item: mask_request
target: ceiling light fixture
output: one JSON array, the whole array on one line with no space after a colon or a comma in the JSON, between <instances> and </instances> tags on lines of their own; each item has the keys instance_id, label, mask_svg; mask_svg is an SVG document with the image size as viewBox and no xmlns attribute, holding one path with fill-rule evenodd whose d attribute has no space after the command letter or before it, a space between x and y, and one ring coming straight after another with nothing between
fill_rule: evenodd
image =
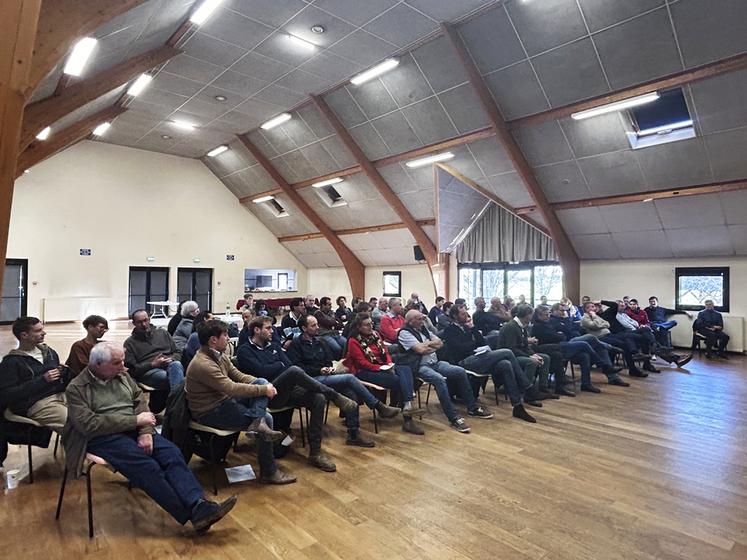
<instances>
[{"instance_id":1,"label":"ceiling light fixture","mask_svg":"<svg viewBox=\"0 0 747 560\"><path fill-rule=\"evenodd\" d=\"M93 130L92 134L95 136L102 136L111 126L112 125L108 122L104 122L99 125Z\"/></svg>"},{"instance_id":2,"label":"ceiling light fixture","mask_svg":"<svg viewBox=\"0 0 747 560\"><path fill-rule=\"evenodd\" d=\"M144 73L140 75L130 87L127 92L127 94L134 97L139 95L149 84L152 80L152 76Z\"/></svg>"},{"instance_id":3,"label":"ceiling light fixture","mask_svg":"<svg viewBox=\"0 0 747 560\"><path fill-rule=\"evenodd\" d=\"M78 41L75 45L70 56L69 57L63 70L64 74L75 76L80 76L85 66L97 43L96 39L91 37L87 37Z\"/></svg>"},{"instance_id":4,"label":"ceiling light fixture","mask_svg":"<svg viewBox=\"0 0 747 560\"><path fill-rule=\"evenodd\" d=\"M350 80L350 83L354 85L359 85L384 73L398 66L399 60L394 58L390 58L362 73L357 75Z\"/></svg>"},{"instance_id":5,"label":"ceiling light fixture","mask_svg":"<svg viewBox=\"0 0 747 560\"><path fill-rule=\"evenodd\" d=\"M227 151L229 147L225 145L221 145L208 152L207 155L209 157L214 157Z\"/></svg>"},{"instance_id":6,"label":"ceiling light fixture","mask_svg":"<svg viewBox=\"0 0 747 560\"><path fill-rule=\"evenodd\" d=\"M252 200L252 202L258 204L272 200L276 198L272 195L266 195L268 196L263 196Z\"/></svg>"},{"instance_id":7,"label":"ceiling light fixture","mask_svg":"<svg viewBox=\"0 0 747 560\"><path fill-rule=\"evenodd\" d=\"M51 132L51 127L47 126L41 131L36 135L36 139L43 141L47 139L50 136Z\"/></svg>"},{"instance_id":8,"label":"ceiling light fixture","mask_svg":"<svg viewBox=\"0 0 747 560\"><path fill-rule=\"evenodd\" d=\"M406 166L410 168L416 168L425 166L429 164L451 159L454 157L454 154L450 152L445 152L413 160L406 162Z\"/></svg>"},{"instance_id":9,"label":"ceiling light fixture","mask_svg":"<svg viewBox=\"0 0 747 560\"><path fill-rule=\"evenodd\" d=\"M657 92L654 92L608 104L575 113L570 116L575 120L581 120L612 112L616 112L652 102L658 100L661 95Z\"/></svg>"},{"instance_id":10,"label":"ceiling light fixture","mask_svg":"<svg viewBox=\"0 0 747 560\"><path fill-rule=\"evenodd\" d=\"M264 130L269 130L291 119L291 115L288 113L283 113L275 117L262 124L261 127Z\"/></svg>"},{"instance_id":11,"label":"ceiling light fixture","mask_svg":"<svg viewBox=\"0 0 747 560\"><path fill-rule=\"evenodd\" d=\"M201 25L207 20L217 7L221 4L223 0L204 0L200 6L190 17L190 22L196 25Z\"/></svg>"},{"instance_id":12,"label":"ceiling light fixture","mask_svg":"<svg viewBox=\"0 0 747 560\"><path fill-rule=\"evenodd\" d=\"M313 33L317 34L321 34L325 32L325 30L323 26L319 25L313 25L310 29Z\"/></svg>"},{"instance_id":13,"label":"ceiling light fixture","mask_svg":"<svg viewBox=\"0 0 747 560\"><path fill-rule=\"evenodd\" d=\"M685 128L689 127L693 125L692 119L673 123L639 131L637 134L639 137L652 135L667 132L671 132L678 129Z\"/></svg>"},{"instance_id":14,"label":"ceiling light fixture","mask_svg":"<svg viewBox=\"0 0 747 560\"><path fill-rule=\"evenodd\" d=\"M289 34L285 35L289 41L296 45L304 48L307 50L316 50L317 46L314 44L299 37Z\"/></svg>"},{"instance_id":15,"label":"ceiling light fixture","mask_svg":"<svg viewBox=\"0 0 747 560\"><path fill-rule=\"evenodd\" d=\"M225 102L227 101L227 97L223 95L217 95L213 97L215 100L221 102Z\"/></svg>"},{"instance_id":16,"label":"ceiling light fixture","mask_svg":"<svg viewBox=\"0 0 747 560\"><path fill-rule=\"evenodd\" d=\"M162 134L161 137L163 139L169 139L173 138L171 136L166 134Z\"/></svg>"},{"instance_id":17,"label":"ceiling light fixture","mask_svg":"<svg viewBox=\"0 0 747 560\"><path fill-rule=\"evenodd\" d=\"M312 184L312 187L319 188L334 185L343 182L343 179L340 177L336 177L331 179L315 183Z\"/></svg>"},{"instance_id":18,"label":"ceiling light fixture","mask_svg":"<svg viewBox=\"0 0 747 560\"><path fill-rule=\"evenodd\" d=\"M644 201L642 202L649 202L653 201L653 198L647 198L642 200Z\"/></svg>"},{"instance_id":19,"label":"ceiling light fixture","mask_svg":"<svg viewBox=\"0 0 747 560\"><path fill-rule=\"evenodd\" d=\"M188 131L193 131L195 127L194 125L185 121L175 120L171 123L178 128Z\"/></svg>"}]
</instances>

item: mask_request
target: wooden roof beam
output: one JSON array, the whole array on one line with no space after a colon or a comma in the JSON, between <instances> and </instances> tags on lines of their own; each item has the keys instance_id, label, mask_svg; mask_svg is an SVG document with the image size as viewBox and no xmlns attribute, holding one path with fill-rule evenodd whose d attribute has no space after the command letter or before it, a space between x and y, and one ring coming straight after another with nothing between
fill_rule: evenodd
<instances>
[{"instance_id":1,"label":"wooden roof beam","mask_svg":"<svg viewBox=\"0 0 747 560\"><path fill-rule=\"evenodd\" d=\"M337 235L321 218L313 209L290 185L282 176L263 153L243 134L237 137L262 167L272 178L279 187L284 195L293 203L330 243L337 253L347 273L353 295L363 297L365 292L365 267L350 249L340 239Z\"/></svg>"},{"instance_id":2,"label":"wooden roof beam","mask_svg":"<svg viewBox=\"0 0 747 560\"><path fill-rule=\"evenodd\" d=\"M393 223L384 225L370 226L366 226L341 230L335 230L335 235L342 236L360 234L401 229L407 229L406 225L402 223ZM300 241L322 238L324 237L322 233L316 232L314 233L300 234L281 237L277 240L281 242ZM431 226L435 225L435 219L425 219L423 220L417 220L418 225L423 226Z\"/></svg>"},{"instance_id":3,"label":"wooden roof beam","mask_svg":"<svg viewBox=\"0 0 747 560\"><path fill-rule=\"evenodd\" d=\"M136 78L141 74L171 59L181 52L169 46L162 46L123 62L83 80L74 83L68 87L58 96L53 96L31 104L25 108L20 148L21 151L33 141L35 135L45 127L50 125L66 115L122 85Z\"/></svg>"}]
</instances>

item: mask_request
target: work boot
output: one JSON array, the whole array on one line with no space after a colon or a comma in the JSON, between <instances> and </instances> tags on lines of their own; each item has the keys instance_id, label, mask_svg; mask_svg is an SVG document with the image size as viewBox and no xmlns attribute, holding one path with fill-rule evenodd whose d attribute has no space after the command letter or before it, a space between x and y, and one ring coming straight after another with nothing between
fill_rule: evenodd
<instances>
[{"instance_id":1,"label":"work boot","mask_svg":"<svg viewBox=\"0 0 747 560\"><path fill-rule=\"evenodd\" d=\"M339 393L335 392L334 394L330 396L330 399L342 412L347 413L353 412L358 409L359 404L355 401Z\"/></svg>"},{"instance_id":2,"label":"work boot","mask_svg":"<svg viewBox=\"0 0 747 560\"><path fill-rule=\"evenodd\" d=\"M405 416L403 424L402 429L405 432L411 433L415 435L424 435L424 430L415 424L415 423L411 416Z\"/></svg>"},{"instance_id":3,"label":"work boot","mask_svg":"<svg viewBox=\"0 0 747 560\"><path fill-rule=\"evenodd\" d=\"M513 407L512 415L516 418L532 423L536 423L536 419L527 412L524 408L522 404L518 404Z\"/></svg>"},{"instance_id":4,"label":"work boot","mask_svg":"<svg viewBox=\"0 0 747 560\"><path fill-rule=\"evenodd\" d=\"M277 468L272 475L268 476L261 476L258 481L263 484L284 485L294 483L297 481L297 477L286 473Z\"/></svg>"},{"instance_id":5,"label":"work boot","mask_svg":"<svg viewBox=\"0 0 747 560\"><path fill-rule=\"evenodd\" d=\"M369 448L375 447L375 442L366 438L361 434L360 430L355 429L353 430L348 430L347 438L345 442L346 445L362 447Z\"/></svg>"},{"instance_id":6,"label":"work boot","mask_svg":"<svg viewBox=\"0 0 747 560\"><path fill-rule=\"evenodd\" d=\"M325 472L336 472L336 466L330 457L320 450L313 452L309 455L308 462L309 464L316 467Z\"/></svg>"},{"instance_id":7,"label":"work boot","mask_svg":"<svg viewBox=\"0 0 747 560\"><path fill-rule=\"evenodd\" d=\"M254 420L247 428L246 432L247 436L260 438L262 441L271 442L278 441L284 439L284 434L280 431L276 431L268 426L264 417L259 417Z\"/></svg>"},{"instance_id":8,"label":"work boot","mask_svg":"<svg viewBox=\"0 0 747 560\"><path fill-rule=\"evenodd\" d=\"M395 417L400 413L400 409L396 407L392 407L387 405L380 400L374 408L382 419L386 419Z\"/></svg>"},{"instance_id":9,"label":"work boot","mask_svg":"<svg viewBox=\"0 0 747 560\"><path fill-rule=\"evenodd\" d=\"M201 535L207 532L211 526L228 514L237 502L237 496L234 495L220 503L201 499L197 503L192 509L192 513L191 522L196 532Z\"/></svg>"}]
</instances>

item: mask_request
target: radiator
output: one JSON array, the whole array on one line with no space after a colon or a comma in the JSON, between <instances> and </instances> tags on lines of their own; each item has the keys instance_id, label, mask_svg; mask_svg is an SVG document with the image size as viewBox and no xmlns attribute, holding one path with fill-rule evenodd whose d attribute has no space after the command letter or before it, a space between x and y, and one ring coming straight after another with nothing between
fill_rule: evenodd
<instances>
[{"instance_id":1,"label":"radiator","mask_svg":"<svg viewBox=\"0 0 747 560\"><path fill-rule=\"evenodd\" d=\"M126 315L126 310L118 309L117 302L114 298L102 297L90 297L82 296L80 297L64 297L44 298L42 308L42 318L44 322L67 321L80 321L89 315L95 314L100 315L108 319L112 319L122 315Z\"/></svg>"},{"instance_id":2,"label":"radiator","mask_svg":"<svg viewBox=\"0 0 747 560\"><path fill-rule=\"evenodd\" d=\"M729 351L738 352L745 352L744 323L744 318L725 314L723 315L724 325L724 330L730 337L728 348ZM685 347L690 347L692 340L692 320L690 320L684 315L675 315L667 318L675 320L679 323L672 331L672 342L674 346Z\"/></svg>"}]
</instances>

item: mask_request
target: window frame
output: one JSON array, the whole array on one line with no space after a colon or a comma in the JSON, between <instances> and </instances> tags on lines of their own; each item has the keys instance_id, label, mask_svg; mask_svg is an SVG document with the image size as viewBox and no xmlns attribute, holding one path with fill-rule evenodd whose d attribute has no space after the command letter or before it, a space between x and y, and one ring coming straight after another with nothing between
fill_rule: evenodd
<instances>
[{"instance_id":1,"label":"window frame","mask_svg":"<svg viewBox=\"0 0 747 560\"><path fill-rule=\"evenodd\" d=\"M723 279L723 305L713 307L720 312L728 313L730 309L730 294L729 290L730 284L730 267L725 266L719 267L675 267L674 290L674 295L675 309L685 311L700 311L705 309L704 305L681 305L679 299L679 281L681 277L696 276L717 276L721 275Z\"/></svg>"},{"instance_id":2,"label":"window frame","mask_svg":"<svg viewBox=\"0 0 747 560\"><path fill-rule=\"evenodd\" d=\"M386 297L402 297L402 271L382 271L382 295ZM395 293L391 292L387 292L385 277L389 275L390 276L396 276L398 279L398 291Z\"/></svg>"}]
</instances>

